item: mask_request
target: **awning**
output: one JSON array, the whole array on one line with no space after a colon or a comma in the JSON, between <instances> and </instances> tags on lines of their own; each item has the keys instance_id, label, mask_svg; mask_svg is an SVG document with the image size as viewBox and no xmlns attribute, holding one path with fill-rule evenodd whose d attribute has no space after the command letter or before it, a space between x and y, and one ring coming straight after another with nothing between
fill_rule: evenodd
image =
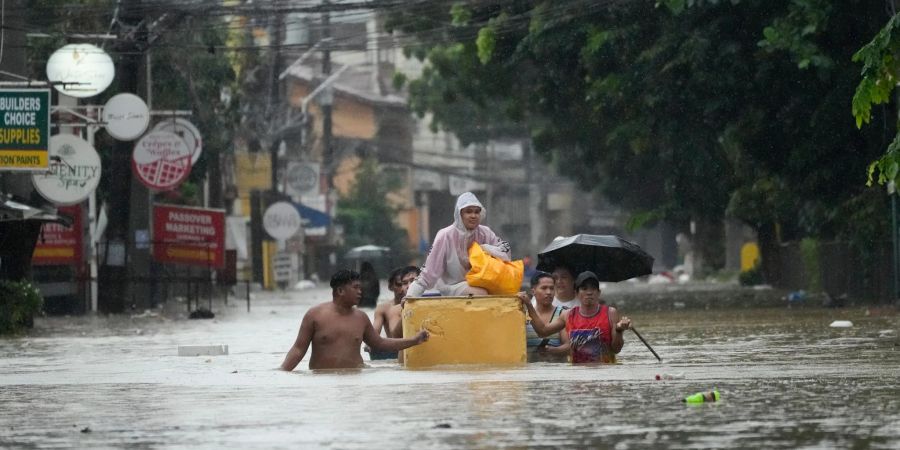
<instances>
[{"instance_id":1,"label":"awning","mask_svg":"<svg viewBox=\"0 0 900 450\"><path fill-rule=\"evenodd\" d=\"M36 207L19 202L0 196L3 200L0 204L0 222L17 221L23 221L27 220L43 222L55 222L70 228L74 222L74 219L64 214L59 214L56 209L52 207L46 208Z\"/></svg>"},{"instance_id":2,"label":"awning","mask_svg":"<svg viewBox=\"0 0 900 450\"><path fill-rule=\"evenodd\" d=\"M302 219L302 223L305 228L325 227L329 225L332 219L324 212L296 203L294 203Z\"/></svg>"}]
</instances>

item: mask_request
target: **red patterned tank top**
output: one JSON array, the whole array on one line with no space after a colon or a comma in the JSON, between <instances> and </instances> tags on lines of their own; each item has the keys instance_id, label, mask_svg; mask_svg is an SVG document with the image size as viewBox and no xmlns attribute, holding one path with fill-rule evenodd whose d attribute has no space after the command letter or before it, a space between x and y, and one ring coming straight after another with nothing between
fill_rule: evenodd
<instances>
[{"instance_id":1,"label":"red patterned tank top","mask_svg":"<svg viewBox=\"0 0 900 450\"><path fill-rule=\"evenodd\" d=\"M571 344L572 363L587 363L598 362L611 363L615 362L615 355L611 348L612 337L607 305L601 305L599 311L590 317L586 317L581 314L581 307L577 306L570 311L566 323L566 328Z\"/></svg>"}]
</instances>

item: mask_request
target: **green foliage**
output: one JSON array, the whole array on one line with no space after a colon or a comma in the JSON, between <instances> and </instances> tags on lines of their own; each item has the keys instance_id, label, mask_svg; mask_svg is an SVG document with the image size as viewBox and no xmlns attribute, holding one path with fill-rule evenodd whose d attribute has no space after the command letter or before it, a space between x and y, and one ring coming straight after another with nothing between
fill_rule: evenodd
<instances>
[{"instance_id":1,"label":"green foliage","mask_svg":"<svg viewBox=\"0 0 900 450\"><path fill-rule=\"evenodd\" d=\"M450 12L451 20L451 24L455 26L463 26L468 25L472 18L471 10L466 7L464 3L455 3L451 8Z\"/></svg>"},{"instance_id":2,"label":"green foliage","mask_svg":"<svg viewBox=\"0 0 900 450\"><path fill-rule=\"evenodd\" d=\"M787 15L773 20L771 25L764 28L763 33L764 39L759 42L760 47L769 50L779 50L788 52L792 57L800 69L815 67L827 69L834 65L834 61L821 47L815 38L823 31L828 29L828 21L833 13L829 0L793 0L790 4Z\"/></svg>"},{"instance_id":3,"label":"green foliage","mask_svg":"<svg viewBox=\"0 0 900 450\"><path fill-rule=\"evenodd\" d=\"M406 75L401 72L395 72L392 77L392 84L395 90L399 90L403 88L406 84L408 80Z\"/></svg>"},{"instance_id":4,"label":"green foliage","mask_svg":"<svg viewBox=\"0 0 900 450\"><path fill-rule=\"evenodd\" d=\"M729 214L761 229L777 224L784 240L813 236L825 239L844 237L859 242L880 234L881 220L871 226L846 219L863 214L870 218L884 212L884 201L868 195L862 177L870 161L883 153L886 132L894 135L893 120L883 130L857 130L847 116L848 94L858 82L857 71L843 63L882 26L877 19L884 8L863 0L797 0L775 3L762 0L665 0L658 3L628 2L601 5L587 1L556 2L535 0L505 3L470 3L466 8L467 20L445 29L439 44L427 45L427 66L421 78L409 82L411 105L419 114L433 113L433 126L456 132L464 142L481 141L527 130L537 151L586 188L597 189L633 215L630 228L665 220L680 226L696 219L712 223ZM393 25L430 43L436 26L411 17L394 17ZM451 22L453 17L438 6L433 17ZM887 117L881 110L871 110L872 116Z\"/></svg>"},{"instance_id":5,"label":"green foliage","mask_svg":"<svg viewBox=\"0 0 900 450\"><path fill-rule=\"evenodd\" d=\"M367 159L361 163L353 185L347 195L340 198L337 205L336 221L344 226L344 241L347 248L371 244L391 248L394 256L400 261L408 260L411 252L406 231L395 224L394 219L400 211L387 200L390 193L402 187L402 180L385 174L374 159Z\"/></svg>"},{"instance_id":6,"label":"green foliage","mask_svg":"<svg viewBox=\"0 0 900 450\"><path fill-rule=\"evenodd\" d=\"M900 71L900 63L895 56L900 48L900 14L892 17L870 42L853 55L853 62L863 63L862 78L856 88L851 107L858 128L871 121L872 106L889 102L893 91L898 81L898 71ZM898 184L898 166L900 166L900 135L896 135L883 154L868 166L868 174L867 185L872 186L873 180L881 185L891 182Z\"/></svg>"},{"instance_id":7,"label":"green foliage","mask_svg":"<svg viewBox=\"0 0 900 450\"><path fill-rule=\"evenodd\" d=\"M811 238L805 238L800 241L800 249L803 265L803 267L807 282L807 288L812 292L820 292L823 286L822 281L820 262L819 242L815 239Z\"/></svg>"},{"instance_id":8,"label":"green foliage","mask_svg":"<svg viewBox=\"0 0 900 450\"><path fill-rule=\"evenodd\" d=\"M763 275L762 268L758 262L754 267L746 271L740 273L738 277L739 283L744 286L754 286L764 284L765 280Z\"/></svg>"},{"instance_id":9,"label":"green foliage","mask_svg":"<svg viewBox=\"0 0 900 450\"><path fill-rule=\"evenodd\" d=\"M897 75L900 65L895 56L900 42L900 15L895 15L888 22L875 36L872 40L853 55L852 60L863 64L862 72L862 79L857 87L852 104L852 113L856 119L857 127L861 127L863 123L868 123L871 119L871 109L873 105L887 103L897 81Z\"/></svg>"},{"instance_id":10,"label":"green foliage","mask_svg":"<svg viewBox=\"0 0 900 450\"><path fill-rule=\"evenodd\" d=\"M37 288L28 281L19 281L1 280L0 285L0 335L17 333L30 324L32 319L35 315L40 314L43 303L43 298Z\"/></svg>"},{"instance_id":11,"label":"green foliage","mask_svg":"<svg viewBox=\"0 0 900 450\"><path fill-rule=\"evenodd\" d=\"M491 26L480 28L476 42L478 57L482 64L486 64L491 61L496 44L497 37L495 28Z\"/></svg>"}]
</instances>

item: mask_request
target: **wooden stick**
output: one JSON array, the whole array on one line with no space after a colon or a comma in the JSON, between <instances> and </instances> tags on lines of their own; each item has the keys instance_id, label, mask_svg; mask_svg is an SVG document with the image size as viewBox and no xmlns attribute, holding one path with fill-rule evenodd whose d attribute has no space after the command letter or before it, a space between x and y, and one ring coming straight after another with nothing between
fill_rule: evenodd
<instances>
[{"instance_id":1,"label":"wooden stick","mask_svg":"<svg viewBox=\"0 0 900 450\"><path fill-rule=\"evenodd\" d=\"M630 327L629 329L634 332L641 341L652 353L658 360L660 362L662 362L662 359L660 357L654 350L641 335L634 327Z\"/></svg>"}]
</instances>

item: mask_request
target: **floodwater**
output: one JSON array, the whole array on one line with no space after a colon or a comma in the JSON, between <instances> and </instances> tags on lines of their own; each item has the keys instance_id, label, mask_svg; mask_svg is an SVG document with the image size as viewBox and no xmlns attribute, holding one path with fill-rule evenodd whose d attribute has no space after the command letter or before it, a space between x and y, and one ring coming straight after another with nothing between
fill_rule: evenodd
<instances>
[{"instance_id":1,"label":"floodwater","mask_svg":"<svg viewBox=\"0 0 900 450\"><path fill-rule=\"evenodd\" d=\"M578 367L562 364L535 364L514 368L482 367L408 371L391 362L373 362L369 368L348 372L310 373L304 361L292 374L276 370L296 335L301 315L310 305L329 298L326 290L320 290L259 296L248 314L241 303L223 307L215 321L168 320L161 317L88 317L39 319L35 330L24 338L0 339L0 448L55 448L386 448L602 447L607 448L900 448L900 317L889 311L802 309L716 310L627 314L665 362L659 363L631 332L616 366ZM228 356L177 357L178 345L228 344ZM722 402L690 406L679 401L685 395L714 388L720 390ZM853 328L838 329L827 326L836 319L853 321ZM658 381L654 377L669 374L677 379Z\"/></svg>"}]
</instances>

